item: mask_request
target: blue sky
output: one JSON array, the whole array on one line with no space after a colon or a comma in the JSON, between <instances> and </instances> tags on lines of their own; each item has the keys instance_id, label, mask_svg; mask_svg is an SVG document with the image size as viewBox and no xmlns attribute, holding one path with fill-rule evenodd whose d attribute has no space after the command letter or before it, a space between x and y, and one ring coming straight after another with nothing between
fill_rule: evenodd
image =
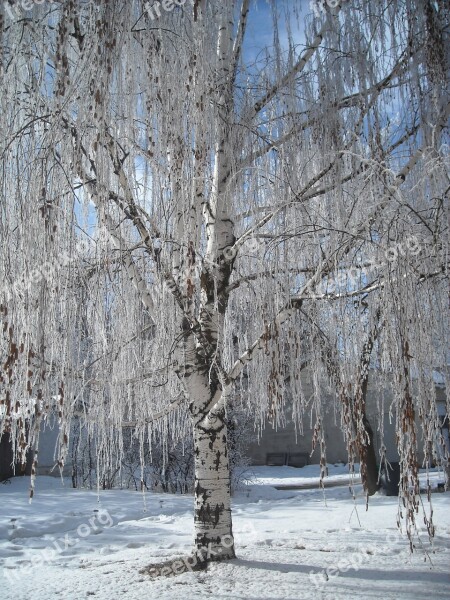
<instances>
[{"instance_id":1,"label":"blue sky","mask_svg":"<svg viewBox=\"0 0 450 600\"><path fill-rule=\"evenodd\" d=\"M263 48L272 46L274 41L273 23L272 16L272 8L267 0L252 0L246 33L245 54L247 59L256 57ZM309 0L275 0L276 9L280 17L279 22L279 34L281 45L287 49L288 45L287 25L285 15L287 6L291 12L289 23L295 43L301 46L297 49L301 51L305 43L304 28L304 17L311 12ZM298 19L294 16L293 6L297 7Z\"/></svg>"}]
</instances>

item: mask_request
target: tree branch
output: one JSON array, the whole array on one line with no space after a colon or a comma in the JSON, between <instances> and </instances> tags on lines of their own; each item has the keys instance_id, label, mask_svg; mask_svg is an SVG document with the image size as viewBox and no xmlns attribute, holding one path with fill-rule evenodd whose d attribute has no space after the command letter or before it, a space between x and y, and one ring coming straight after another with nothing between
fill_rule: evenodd
<instances>
[{"instance_id":1,"label":"tree branch","mask_svg":"<svg viewBox=\"0 0 450 600\"><path fill-rule=\"evenodd\" d=\"M182 401L186 399L184 392L180 392L180 394L173 400L169 403L167 407L156 413L150 418L143 421L147 424L157 420L169 414L176 409L181 405ZM127 428L136 427L139 423L136 421L125 421L121 423L122 428Z\"/></svg>"},{"instance_id":2,"label":"tree branch","mask_svg":"<svg viewBox=\"0 0 450 600\"><path fill-rule=\"evenodd\" d=\"M242 50L243 42L244 39L249 9L250 0L243 0L242 3L239 22L236 36L234 41L232 53L231 66L231 77L232 81L235 81L237 69Z\"/></svg>"},{"instance_id":3,"label":"tree branch","mask_svg":"<svg viewBox=\"0 0 450 600\"><path fill-rule=\"evenodd\" d=\"M285 76L268 90L264 96L257 101L249 112L244 118L243 121L248 125L252 122L259 112L276 96L277 92L291 82L294 77L302 72L307 63L314 54L322 42L324 33L328 27L325 22L321 28L320 32L316 35L310 46L304 51L297 62Z\"/></svg>"}]
</instances>

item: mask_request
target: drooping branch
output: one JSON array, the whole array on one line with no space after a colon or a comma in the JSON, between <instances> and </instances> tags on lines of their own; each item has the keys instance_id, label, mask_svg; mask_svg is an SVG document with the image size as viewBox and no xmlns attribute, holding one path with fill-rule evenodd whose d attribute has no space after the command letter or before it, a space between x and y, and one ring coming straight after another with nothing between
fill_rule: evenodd
<instances>
[{"instance_id":1,"label":"drooping branch","mask_svg":"<svg viewBox=\"0 0 450 600\"><path fill-rule=\"evenodd\" d=\"M333 159L318 173L310 179L300 191L295 194L294 198L285 203L278 206L275 210L271 211L245 232L235 241L231 254L236 253L246 240L255 235L259 230L270 222L286 208L293 205L302 203L315 197L318 192L314 189L317 183L327 175L346 154L354 143L354 133L345 144L343 148L337 152ZM390 73L378 85L373 87L373 93L370 100L366 104L359 117L358 122L353 131L358 131L379 96L392 79L397 76L404 67L407 56L406 52L397 63ZM416 159L408 168L407 164L398 175L400 182L404 181L406 175L413 167L422 153L415 153ZM349 174L341 182L351 181L358 173L360 167L357 172Z\"/></svg>"},{"instance_id":2,"label":"drooping branch","mask_svg":"<svg viewBox=\"0 0 450 600\"><path fill-rule=\"evenodd\" d=\"M328 29L328 25L326 21L318 32L309 47L304 51L296 63L288 73L287 73L277 82L259 99L245 116L243 122L250 125L261 110L278 94L278 92L291 83L295 77L301 73L322 42L325 31ZM339 9L335 12L337 13Z\"/></svg>"},{"instance_id":3,"label":"drooping branch","mask_svg":"<svg viewBox=\"0 0 450 600\"><path fill-rule=\"evenodd\" d=\"M237 31L233 46L231 65L231 77L232 81L235 81L239 62L242 53L242 49L244 40L247 23L248 14L249 12L250 0L242 0L240 15Z\"/></svg>"},{"instance_id":4,"label":"drooping branch","mask_svg":"<svg viewBox=\"0 0 450 600\"><path fill-rule=\"evenodd\" d=\"M162 418L168 416L172 412L181 406L182 402L186 400L186 396L184 392L181 392L175 399L171 400L165 408L155 413L149 418L145 419L145 423L148 424L156 421ZM124 421L121 423L121 427L126 428L132 428L138 425L138 421Z\"/></svg>"},{"instance_id":5,"label":"drooping branch","mask_svg":"<svg viewBox=\"0 0 450 600\"><path fill-rule=\"evenodd\" d=\"M332 103L330 109L337 111L359 106L365 103L368 97L378 97L381 92L390 88L393 80L399 75L401 68L405 66L405 59L402 59L390 73L380 81L363 93L357 92ZM315 117L301 122L293 126L291 130L278 138L267 143L266 145L243 158L239 164L239 168L246 168L265 155L272 149L279 150L283 145L301 132L306 130L316 124L319 117Z\"/></svg>"},{"instance_id":6,"label":"drooping branch","mask_svg":"<svg viewBox=\"0 0 450 600\"><path fill-rule=\"evenodd\" d=\"M303 299L301 298L292 298L292 300L280 310L272 323L266 325L266 329L260 336L235 362L226 377L226 384L230 383L236 380L241 374L247 363L249 363L260 350L262 350L267 342L272 339L276 332L302 305Z\"/></svg>"}]
</instances>

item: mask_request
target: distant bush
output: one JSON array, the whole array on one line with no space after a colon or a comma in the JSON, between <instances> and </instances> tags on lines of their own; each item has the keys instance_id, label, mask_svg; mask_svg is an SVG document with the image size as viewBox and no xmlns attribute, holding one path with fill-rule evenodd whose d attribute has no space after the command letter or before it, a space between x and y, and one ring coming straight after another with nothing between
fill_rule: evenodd
<instances>
[{"instance_id":1,"label":"distant bush","mask_svg":"<svg viewBox=\"0 0 450 600\"><path fill-rule=\"evenodd\" d=\"M122 441L118 440L116 452L107 453L98 447L95 433L89 434L86 428L81 425L78 419L73 419L70 452L72 468L72 487L97 487L97 482L102 489L122 488L139 490L143 488L156 491L184 494L193 492L194 484L194 451L192 434L188 434L166 448L160 439L154 439L151 445L145 441L142 447L130 427L122 430ZM235 409L228 419L229 456L231 473L231 487L233 493L246 481L250 461L246 454L249 443L256 437L253 428L253 422L243 409Z\"/></svg>"}]
</instances>

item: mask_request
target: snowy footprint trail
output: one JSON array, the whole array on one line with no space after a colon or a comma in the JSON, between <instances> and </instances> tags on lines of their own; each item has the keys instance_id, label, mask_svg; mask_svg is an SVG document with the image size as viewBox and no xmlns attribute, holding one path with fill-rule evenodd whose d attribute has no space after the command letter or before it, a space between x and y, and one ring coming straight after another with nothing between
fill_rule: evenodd
<instances>
[{"instance_id":1,"label":"snowy footprint trail","mask_svg":"<svg viewBox=\"0 0 450 600\"><path fill-rule=\"evenodd\" d=\"M450 495L446 493L432 495L437 532L432 550L426 543L411 556L408 543L396 530L397 499L378 495L371 498L367 513L360 485L355 487L356 498L353 502L347 486L318 490L275 490L272 486L282 481L304 482L317 476L314 467L303 469L255 468L256 481L234 498L234 529L238 558L230 562L210 565L207 572L188 572L174 577L153 579L139 572L151 563L174 559L189 552L193 535L191 497L148 493L144 507L142 494L127 490L101 491L99 504L96 492L62 487L61 481L50 477L38 477L37 493L32 505L27 504L27 479L17 478L9 485L0 485L1 514L0 519L0 596L5 600L25 597L30 600L64 599L79 600L91 597L102 600L154 598L175 600L189 598L215 598L289 600L368 598L403 599L450 598ZM338 469L331 469L331 480L343 477ZM424 560L426 549L431 560Z\"/></svg>"}]
</instances>

